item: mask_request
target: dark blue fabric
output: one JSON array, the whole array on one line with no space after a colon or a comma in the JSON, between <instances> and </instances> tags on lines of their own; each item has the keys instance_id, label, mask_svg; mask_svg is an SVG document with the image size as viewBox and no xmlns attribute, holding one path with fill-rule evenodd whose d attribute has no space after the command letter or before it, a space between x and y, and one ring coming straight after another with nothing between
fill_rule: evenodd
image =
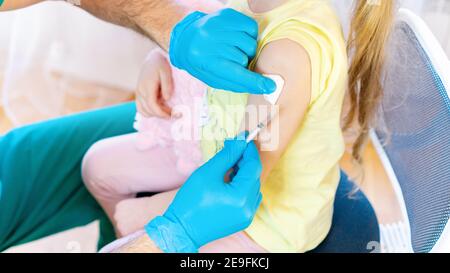
<instances>
[{"instance_id":1,"label":"dark blue fabric","mask_svg":"<svg viewBox=\"0 0 450 273\"><path fill-rule=\"evenodd\" d=\"M345 173L341 172L341 180L337 192L335 201L332 227L326 239L315 249L310 253L364 253L379 252L379 247L380 235L378 222L374 210L366 197L360 190L356 194L350 195L354 186L354 182L350 181Z\"/></svg>"}]
</instances>

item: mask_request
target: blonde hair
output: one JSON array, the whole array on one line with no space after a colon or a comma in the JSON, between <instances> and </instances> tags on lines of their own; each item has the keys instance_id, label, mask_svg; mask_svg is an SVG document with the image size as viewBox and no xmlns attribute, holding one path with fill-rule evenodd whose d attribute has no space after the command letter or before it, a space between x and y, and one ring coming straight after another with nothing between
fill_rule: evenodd
<instances>
[{"instance_id":1,"label":"blonde hair","mask_svg":"<svg viewBox=\"0 0 450 273\"><path fill-rule=\"evenodd\" d=\"M357 122L358 134L356 139L353 144L352 155L357 164L362 164L362 151L367 141L370 127L375 115L383 93L382 86L382 70L384 63L384 57L386 44L392 25L394 14L394 0L358 0L355 6L353 18L351 24L347 50L352 59L349 71L349 84L348 88L350 104L350 108L344 122L344 130L348 129Z\"/></svg>"}]
</instances>

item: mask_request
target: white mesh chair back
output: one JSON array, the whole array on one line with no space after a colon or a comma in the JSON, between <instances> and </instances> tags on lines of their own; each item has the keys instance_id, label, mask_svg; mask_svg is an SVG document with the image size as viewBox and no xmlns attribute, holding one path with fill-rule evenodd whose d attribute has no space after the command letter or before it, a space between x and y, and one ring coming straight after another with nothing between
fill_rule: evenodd
<instances>
[{"instance_id":1,"label":"white mesh chair back","mask_svg":"<svg viewBox=\"0 0 450 273\"><path fill-rule=\"evenodd\" d=\"M406 10L401 10L390 40L386 65L386 77L384 87L384 96L373 138L377 141L379 150L383 153L382 160L389 174L402 206L406 222L408 226L409 250L415 252L450 251L450 101L448 92L450 85L450 65L447 57L437 41L420 18Z\"/></svg>"}]
</instances>

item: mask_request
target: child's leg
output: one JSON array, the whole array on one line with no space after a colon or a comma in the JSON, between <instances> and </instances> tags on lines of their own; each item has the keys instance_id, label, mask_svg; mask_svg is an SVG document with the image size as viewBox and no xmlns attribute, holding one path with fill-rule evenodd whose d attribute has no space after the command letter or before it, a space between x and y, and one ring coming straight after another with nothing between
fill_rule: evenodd
<instances>
[{"instance_id":1,"label":"child's leg","mask_svg":"<svg viewBox=\"0 0 450 273\"><path fill-rule=\"evenodd\" d=\"M133 233L143 229L144 226L152 219L159 215L162 215L172 201L177 191L176 189L171 191L158 194L151 197L141 198L135 198L122 201L117 206L116 218L118 229L120 230L121 234L133 236ZM206 245L200 249L200 252L205 253L256 253L267 252L247 236L245 232L239 232L232 235L215 241ZM125 239L121 241L125 243L129 241Z\"/></svg>"},{"instance_id":2,"label":"child's leg","mask_svg":"<svg viewBox=\"0 0 450 273\"><path fill-rule=\"evenodd\" d=\"M186 175L180 174L177 170L176 166L177 158L172 148L157 147L143 151L136 149L135 143L136 139L136 134L130 134L100 141L93 145L87 153L83 161L82 171L83 179L87 187L97 200L106 212L114 224L114 215L116 204L122 200L135 197L136 193L143 192L157 192L166 191L177 188L187 179Z\"/></svg>"}]
</instances>

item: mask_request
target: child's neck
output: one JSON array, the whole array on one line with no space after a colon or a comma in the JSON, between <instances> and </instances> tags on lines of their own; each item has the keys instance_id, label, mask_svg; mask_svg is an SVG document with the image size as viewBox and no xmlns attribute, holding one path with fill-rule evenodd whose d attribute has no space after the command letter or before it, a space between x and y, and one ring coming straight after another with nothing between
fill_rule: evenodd
<instances>
[{"instance_id":1,"label":"child's neck","mask_svg":"<svg viewBox=\"0 0 450 273\"><path fill-rule=\"evenodd\" d=\"M256 13L262 13L267 12L287 2L287 0L247 0L249 6L251 10L252 11Z\"/></svg>"}]
</instances>

